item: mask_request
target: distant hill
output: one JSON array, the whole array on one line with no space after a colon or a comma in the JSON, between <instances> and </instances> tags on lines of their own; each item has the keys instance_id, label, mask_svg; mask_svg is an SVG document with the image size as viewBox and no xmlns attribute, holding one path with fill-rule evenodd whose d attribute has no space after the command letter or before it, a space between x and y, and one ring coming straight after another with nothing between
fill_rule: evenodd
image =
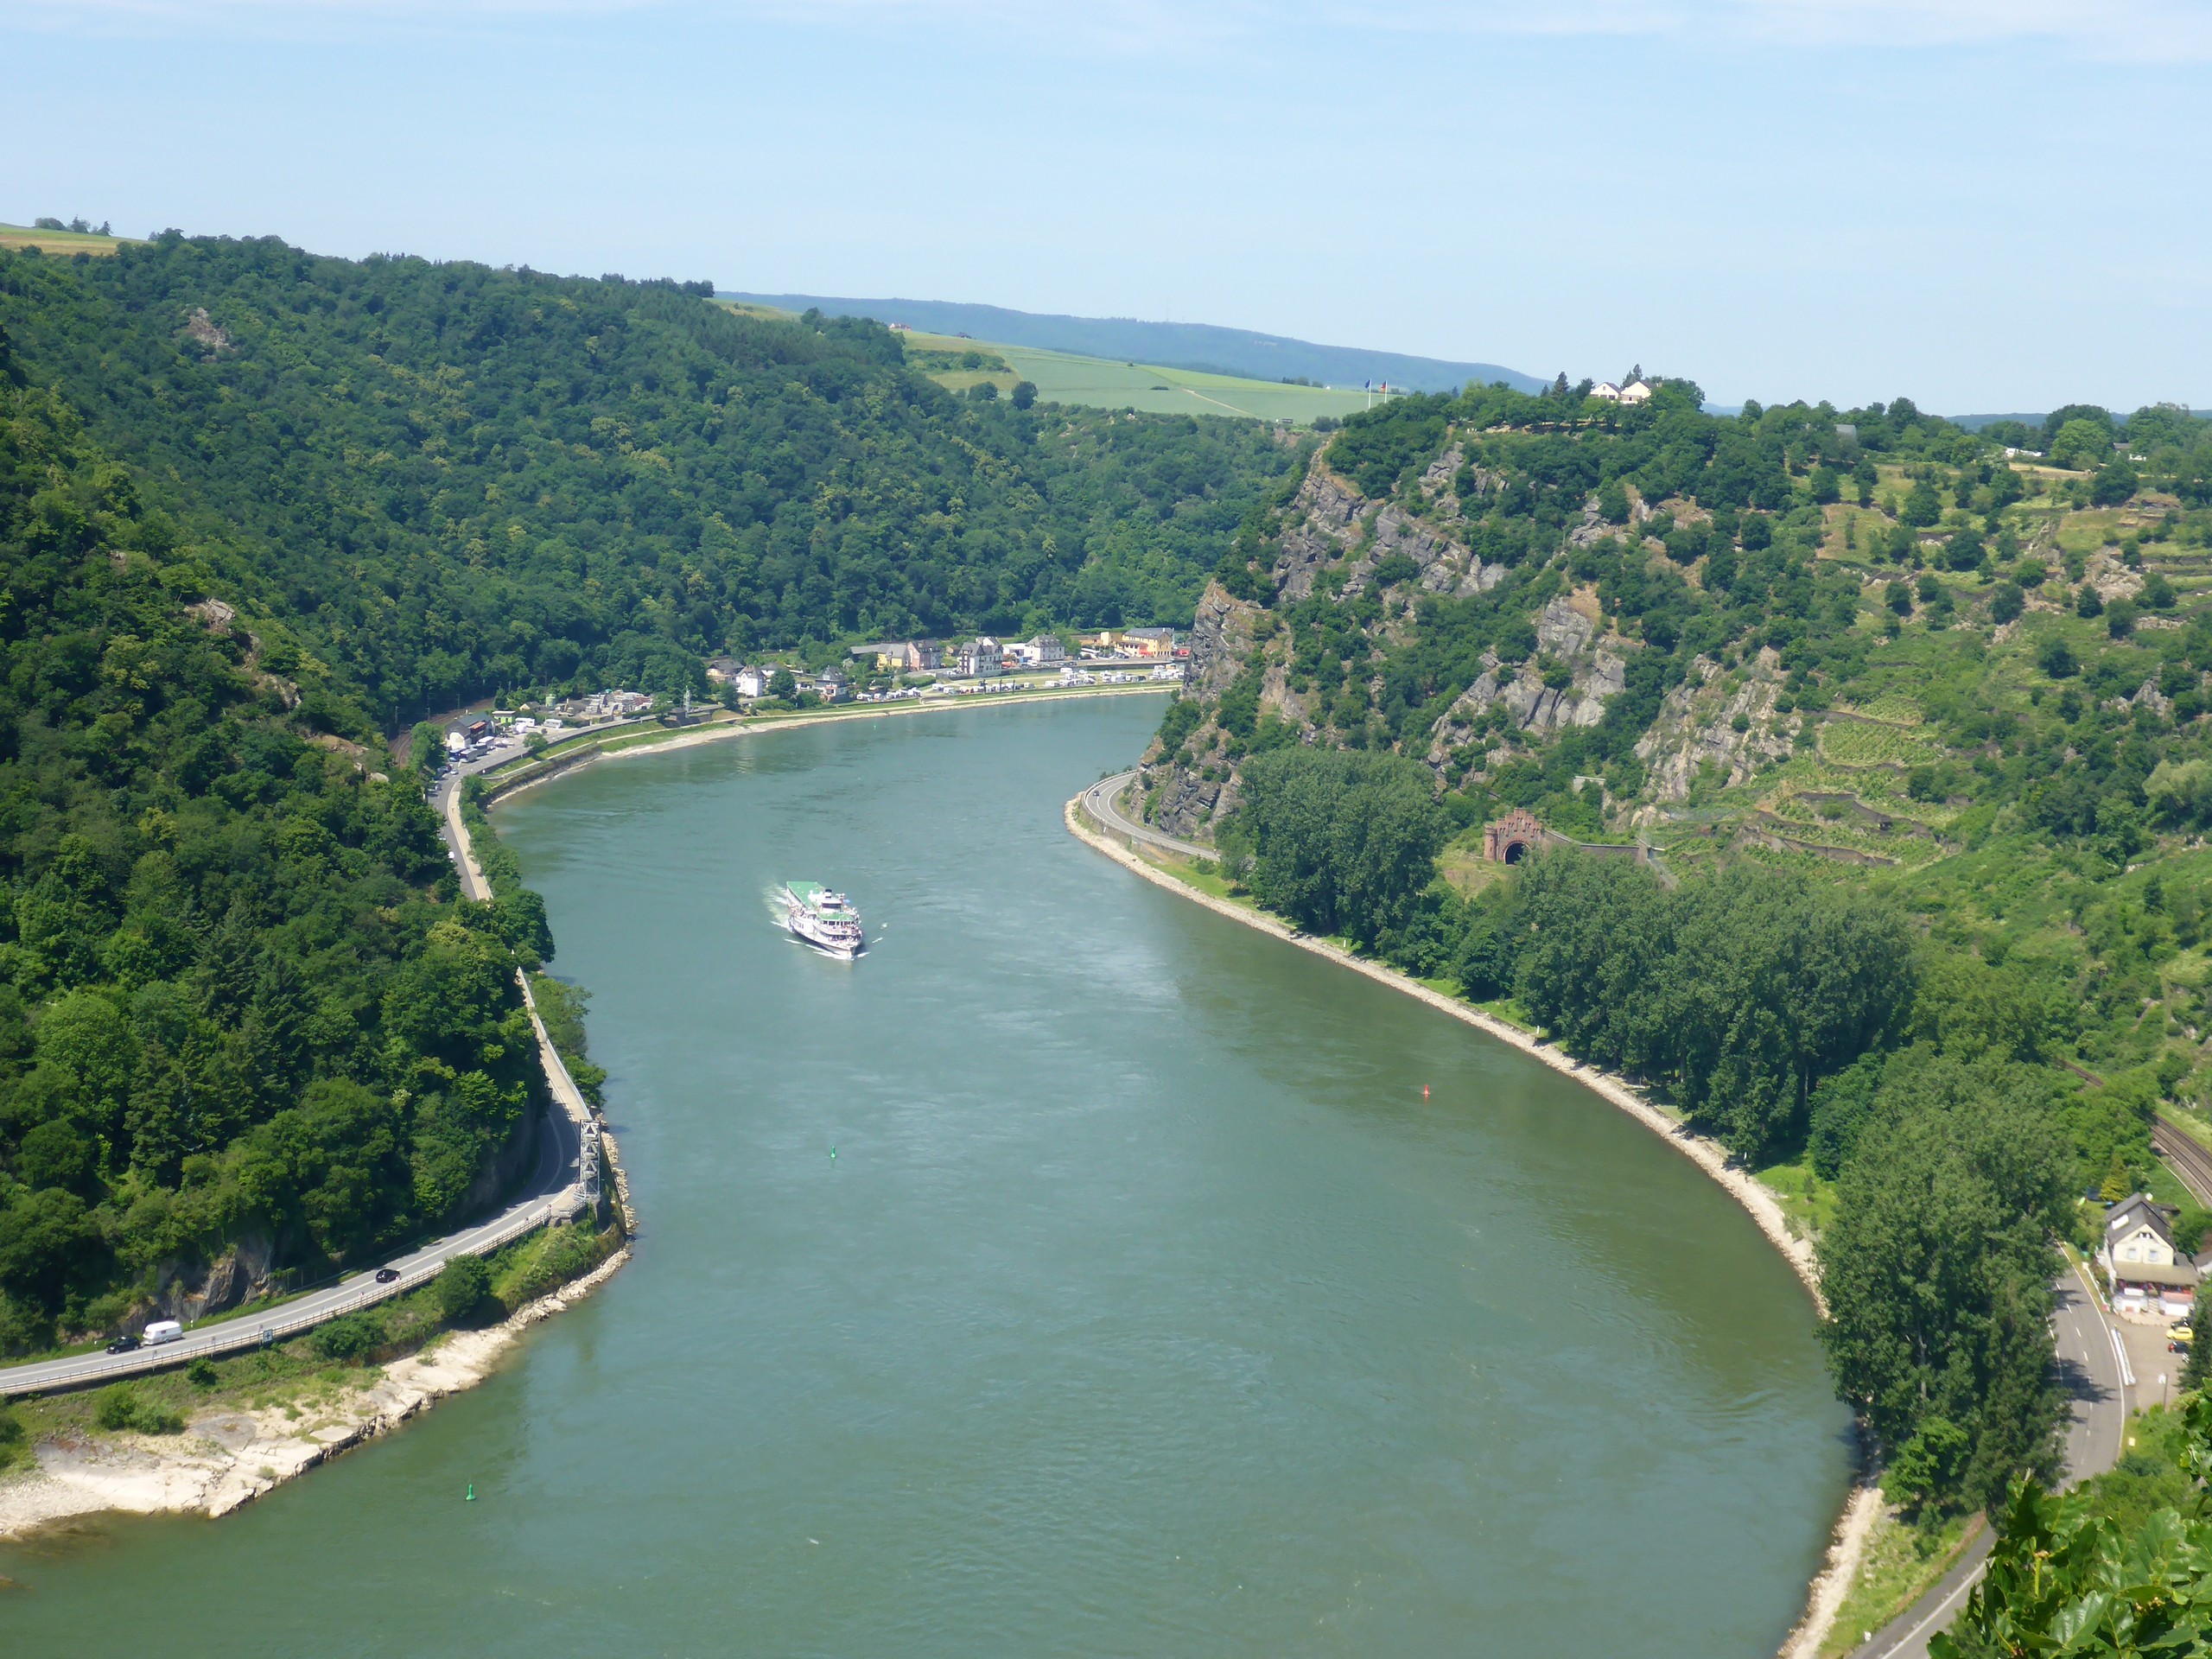
<instances>
[{"instance_id":1,"label":"distant hill","mask_svg":"<svg viewBox=\"0 0 2212 1659\"><path fill-rule=\"evenodd\" d=\"M1272 381L1302 378L1320 385L1356 388L1373 380L1417 391L1455 391L1471 381L1483 385L1498 380L1525 392L1541 389L1542 379L1495 364L1448 361L1385 352L1324 345L1224 327L1033 314L992 306L946 302L724 292L721 297L797 311L815 308L830 315L868 317L931 333L969 336L980 340Z\"/></svg>"}]
</instances>

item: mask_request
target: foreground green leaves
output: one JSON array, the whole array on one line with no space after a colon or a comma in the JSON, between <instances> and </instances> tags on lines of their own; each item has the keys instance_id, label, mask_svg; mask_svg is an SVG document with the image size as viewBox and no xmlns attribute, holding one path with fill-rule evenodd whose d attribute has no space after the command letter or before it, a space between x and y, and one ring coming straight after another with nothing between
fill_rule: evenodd
<instances>
[{"instance_id":1,"label":"foreground green leaves","mask_svg":"<svg viewBox=\"0 0 2212 1659\"><path fill-rule=\"evenodd\" d=\"M2189 1438L2183 1468L2198 1487L2186 1510L2164 1508L2132 1529L2093 1511L2088 1494L2052 1497L2030 1480L2014 1483L1986 1573L1953 1630L1933 1638L1930 1659L2056 1659L2074 1656L2152 1659L2201 1652L2212 1640L2212 1519L2206 1518L2203 1481L2212 1471L2212 1397L2198 1395L2184 1408Z\"/></svg>"}]
</instances>

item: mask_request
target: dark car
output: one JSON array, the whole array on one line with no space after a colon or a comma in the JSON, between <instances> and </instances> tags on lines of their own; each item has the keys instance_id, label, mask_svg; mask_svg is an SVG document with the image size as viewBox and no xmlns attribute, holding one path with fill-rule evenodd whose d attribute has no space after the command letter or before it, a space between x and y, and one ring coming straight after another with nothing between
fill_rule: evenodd
<instances>
[{"instance_id":1,"label":"dark car","mask_svg":"<svg viewBox=\"0 0 2212 1659\"><path fill-rule=\"evenodd\" d=\"M374 1275L375 1282L381 1284L390 1283L396 1281L401 1276L398 1270L390 1266L378 1268Z\"/></svg>"},{"instance_id":2,"label":"dark car","mask_svg":"<svg viewBox=\"0 0 2212 1659\"><path fill-rule=\"evenodd\" d=\"M118 1354L138 1351L142 1346L142 1340L139 1336L126 1334L117 1338L107 1345L105 1351L109 1354Z\"/></svg>"}]
</instances>

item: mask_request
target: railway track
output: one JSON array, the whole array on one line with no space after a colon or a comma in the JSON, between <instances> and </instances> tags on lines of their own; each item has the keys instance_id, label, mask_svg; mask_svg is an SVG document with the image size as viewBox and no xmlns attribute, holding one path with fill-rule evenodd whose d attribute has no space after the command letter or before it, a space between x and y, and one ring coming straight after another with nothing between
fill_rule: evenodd
<instances>
[{"instance_id":1,"label":"railway track","mask_svg":"<svg viewBox=\"0 0 2212 1659\"><path fill-rule=\"evenodd\" d=\"M2212 1152L2178 1126L2162 1117L2156 1117L2152 1127L2152 1140L2154 1149L2164 1158L2185 1186L2200 1204L2212 1208Z\"/></svg>"}]
</instances>

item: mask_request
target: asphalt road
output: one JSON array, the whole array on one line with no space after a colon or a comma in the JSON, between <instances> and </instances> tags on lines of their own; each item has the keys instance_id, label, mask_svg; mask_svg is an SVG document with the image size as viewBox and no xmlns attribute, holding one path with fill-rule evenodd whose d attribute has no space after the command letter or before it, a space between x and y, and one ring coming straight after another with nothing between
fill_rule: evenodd
<instances>
[{"instance_id":1,"label":"asphalt road","mask_svg":"<svg viewBox=\"0 0 2212 1659\"><path fill-rule=\"evenodd\" d=\"M13 1395L92 1383L179 1364L196 1357L234 1352L288 1337L359 1307L411 1290L435 1276L447 1262L459 1255L481 1254L563 1213L573 1213L576 1131L567 1135L543 1135L526 1194L489 1219L381 1263L397 1269L401 1277L386 1286L376 1283L372 1268L257 1315L220 1319L188 1329L181 1340L118 1355L98 1353L0 1369L0 1395Z\"/></svg>"},{"instance_id":2,"label":"asphalt road","mask_svg":"<svg viewBox=\"0 0 2212 1659\"><path fill-rule=\"evenodd\" d=\"M482 1254L552 1219L574 1216L583 1205L579 1189L581 1160L590 1121L588 1110L539 1024L541 1058L557 1106L541 1127L536 1162L519 1197L489 1218L382 1263L399 1271L397 1281L379 1286L372 1268L257 1315L215 1319L188 1330L181 1340L118 1355L99 1353L0 1369L0 1397L89 1383L180 1364L197 1357L233 1352L292 1335L360 1306L404 1293L429 1280L456 1255ZM469 898L488 898L480 872L458 849L466 844L458 820L457 774L448 773L434 795L442 825ZM487 757L471 770L512 758L505 753Z\"/></svg>"},{"instance_id":3,"label":"asphalt road","mask_svg":"<svg viewBox=\"0 0 2212 1659\"><path fill-rule=\"evenodd\" d=\"M2070 1271L2060 1281L2054 1323L2059 1369L2072 1401L2064 1449L2066 1474L2069 1484L2109 1469L2123 1448L2127 1404L2113 1333L2096 1300L2075 1273ZM1857 1650L1853 1659L1926 1659L1929 1638L1949 1625L1980 1578L1993 1538L1986 1527L1958 1564L1921 1599Z\"/></svg>"},{"instance_id":4,"label":"asphalt road","mask_svg":"<svg viewBox=\"0 0 2212 1659\"><path fill-rule=\"evenodd\" d=\"M1162 834L1128 816L1122 809L1121 798L1138 775L1135 769L1107 778L1086 790L1081 798L1085 810L1106 829L1140 842L1187 857L1211 860L1218 855L1218 849Z\"/></svg>"}]
</instances>

